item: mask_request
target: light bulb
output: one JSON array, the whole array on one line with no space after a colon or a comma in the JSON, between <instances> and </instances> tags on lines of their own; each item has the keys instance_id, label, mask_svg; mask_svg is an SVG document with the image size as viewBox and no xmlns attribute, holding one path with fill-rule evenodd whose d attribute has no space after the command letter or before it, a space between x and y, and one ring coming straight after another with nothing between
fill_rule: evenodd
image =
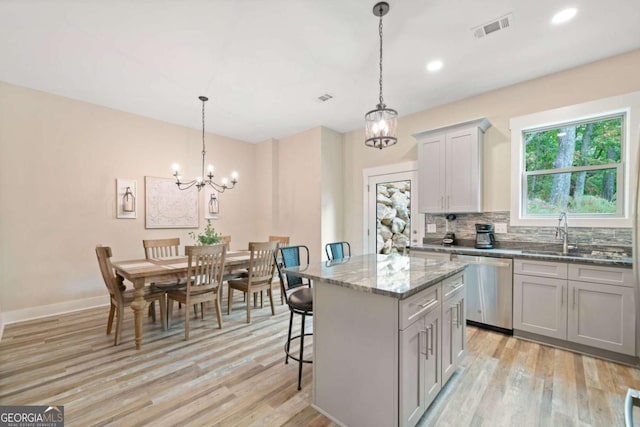
<instances>
[{"instance_id":1,"label":"light bulb","mask_svg":"<svg viewBox=\"0 0 640 427\"><path fill-rule=\"evenodd\" d=\"M202 182L202 177L198 176L196 179L197 182L200 183Z\"/></svg>"},{"instance_id":2,"label":"light bulb","mask_svg":"<svg viewBox=\"0 0 640 427\"><path fill-rule=\"evenodd\" d=\"M222 179L222 185L225 186L227 185L228 181L228 180L226 177Z\"/></svg>"},{"instance_id":3,"label":"light bulb","mask_svg":"<svg viewBox=\"0 0 640 427\"><path fill-rule=\"evenodd\" d=\"M179 170L179 164L175 163L172 166L172 168L174 172L178 172Z\"/></svg>"},{"instance_id":4,"label":"light bulb","mask_svg":"<svg viewBox=\"0 0 640 427\"><path fill-rule=\"evenodd\" d=\"M235 171L233 171L231 175L232 179L232 180L237 181L238 177L238 173Z\"/></svg>"},{"instance_id":5,"label":"light bulb","mask_svg":"<svg viewBox=\"0 0 640 427\"><path fill-rule=\"evenodd\" d=\"M214 169L213 165L208 165L208 171L209 173L213 173Z\"/></svg>"}]
</instances>

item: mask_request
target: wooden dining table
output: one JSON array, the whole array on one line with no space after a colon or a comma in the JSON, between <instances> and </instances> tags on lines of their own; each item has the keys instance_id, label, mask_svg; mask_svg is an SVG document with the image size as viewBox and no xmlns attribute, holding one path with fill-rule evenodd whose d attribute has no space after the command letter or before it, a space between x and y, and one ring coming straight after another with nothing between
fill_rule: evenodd
<instances>
[{"instance_id":1,"label":"wooden dining table","mask_svg":"<svg viewBox=\"0 0 640 427\"><path fill-rule=\"evenodd\" d=\"M144 299L144 287L156 282L182 278L186 276L188 267L188 258L184 256L176 256L172 257L116 261L112 263L116 274L131 282L134 287L134 299L130 306L134 310L135 334L136 349L140 349L142 345L142 320L148 303ZM249 267L250 251L227 251L225 261L225 270L230 271Z\"/></svg>"}]
</instances>

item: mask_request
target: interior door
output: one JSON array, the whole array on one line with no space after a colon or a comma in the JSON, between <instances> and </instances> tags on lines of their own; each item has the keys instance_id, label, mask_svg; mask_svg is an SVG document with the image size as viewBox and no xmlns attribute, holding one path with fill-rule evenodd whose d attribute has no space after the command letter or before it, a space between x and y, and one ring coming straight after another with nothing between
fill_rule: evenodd
<instances>
[{"instance_id":1,"label":"interior door","mask_svg":"<svg viewBox=\"0 0 640 427\"><path fill-rule=\"evenodd\" d=\"M418 196L418 174L416 170L410 171L369 176L367 188L368 219L367 226L368 253L390 253L394 252L405 254L411 245L421 242L420 231L423 227L419 220L417 194Z\"/></svg>"}]
</instances>

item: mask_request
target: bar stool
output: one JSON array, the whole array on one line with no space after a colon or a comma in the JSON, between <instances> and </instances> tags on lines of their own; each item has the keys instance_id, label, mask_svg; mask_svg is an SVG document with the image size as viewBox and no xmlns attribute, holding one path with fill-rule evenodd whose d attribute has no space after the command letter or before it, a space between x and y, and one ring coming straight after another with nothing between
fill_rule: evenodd
<instances>
[{"instance_id":1,"label":"bar stool","mask_svg":"<svg viewBox=\"0 0 640 427\"><path fill-rule=\"evenodd\" d=\"M304 349L304 337L314 335L311 333L305 333L305 320L307 316L313 316L313 298L311 284L308 279L306 284L301 277L283 273L281 268L287 268L301 266L301 255L306 258L306 265L309 265L309 248L302 245L279 248L281 257L277 265L278 273L280 281L282 294L286 296L286 301L290 311L290 316L287 340L284 347L285 351L285 363L288 364L288 359L290 358L298 362L298 390L301 390L302 363L312 363L312 360L304 359L303 355ZM301 330L300 334L292 337L293 314L301 315ZM300 339L300 348L298 356L294 355L290 350L291 341Z\"/></svg>"},{"instance_id":2,"label":"bar stool","mask_svg":"<svg viewBox=\"0 0 640 427\"><path fill-rule=\"evenodd\" d=\"M340 241L342 242L337 242L329 243L325 245L325 250L328 260L341 259L351 256L351 250L349 242L345 241Z\"/></svg>"}]
</instances>

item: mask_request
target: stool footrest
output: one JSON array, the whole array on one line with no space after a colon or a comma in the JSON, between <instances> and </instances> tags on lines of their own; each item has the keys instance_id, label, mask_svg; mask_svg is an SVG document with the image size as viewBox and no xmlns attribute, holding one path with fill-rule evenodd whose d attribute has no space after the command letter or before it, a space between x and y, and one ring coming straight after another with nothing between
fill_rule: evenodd
<instances>
[{"instance_id":1,"label":"stool footrest","mask_svg":"<svg viewBox=\"0 0 640 427\"><path fill-rule=\"evenodd\" d=\"M300 362L299 357L294 355L293 355L291 350L287 351L287 347L291 348L290 347L290 343L297 339L300 339L301 335L298 335L291 337L291 339L285 343L284 348L285 352L289 358L290 358L298 362ZM313 361L309 359L303 359L301 362L303 363L313 363ZM313 333L305 333L304 336L313 336ZM299 354L299 350L297 353Z\"/></svg>"}]
</instances>

